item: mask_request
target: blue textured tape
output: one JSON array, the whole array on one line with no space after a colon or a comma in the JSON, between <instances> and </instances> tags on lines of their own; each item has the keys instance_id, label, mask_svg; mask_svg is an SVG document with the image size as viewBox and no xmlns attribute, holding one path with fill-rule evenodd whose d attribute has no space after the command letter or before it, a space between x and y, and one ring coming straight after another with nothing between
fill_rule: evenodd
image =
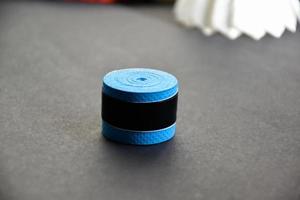
<instances>
[{"instance_id":1,"label":"blue textured tape","mask_svg":"<svg viewBox=\"0 0 300 200\"><path fill-rule=\"evenodd\" d=\"M168 73L161 71L152 69L138 68L132 68L126 69L113 71L105 75L103 82L103 92L115 98L126 101L131 102L141 103L161 101L169 98L175 95L178 91L178 83L176 78L172 75Z\"/></svg>"},{"instance_id":2,"label":"blue textured tape","mask_svg":"<svg viewBox=\"0 0 300 200\"><path fill-rule=\"evenodd\" d=\"M124 101L134 103L150 103L164 101L176 95L178 91L178 83L176 78L171 74L161 71L152 69L140 68L132 68L113 71L105 75L103 82L102 92L111 97ZM166 128L158 130L137 131L122 129L103 120L102 127L102 134L108 139L122 143L142 145L147 145L160 143L170 139L175 135L176 123Z\"/></svg>"},{"instance_id":3,"label":"blue textured tape","mask_svg":"<svg viewBox=\"0 0 300 200\"><path fill-rule=\"evenodd\" d=\"M126 130L115 127L104 121L102 121L102 132L105 138L114 141L126 144L144 145L148 145L161 143L170 140L175 134L176 127L176 123L169 127L164 129L151 131L141 131L143 132Z\"/></svg>"}]
</instances>

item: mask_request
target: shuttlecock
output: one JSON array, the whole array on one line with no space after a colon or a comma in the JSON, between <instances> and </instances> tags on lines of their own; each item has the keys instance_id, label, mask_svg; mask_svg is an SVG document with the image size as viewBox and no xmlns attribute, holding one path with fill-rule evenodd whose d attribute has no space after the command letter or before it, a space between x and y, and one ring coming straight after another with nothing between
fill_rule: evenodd
<instances>
[{"instance_id":1,"label":"shuttlecock","mask_svg":"<svg viewBox=\"0 0 300 200\"><path fill-rule=\"evenodd\" d=\"M175 7L175 14L178 21L189 27L196 27L202 30L205 35L210 35L216 32L219 32L231 39L236 39L242 34L246 34L252 38L258 40L267 34L267 33L277 38L278 38L283 34L286 29L292 32L296 32L297 22L297 18L300 22L300 4L298 0L177 0Z\"/></svg>"}]
</instances>

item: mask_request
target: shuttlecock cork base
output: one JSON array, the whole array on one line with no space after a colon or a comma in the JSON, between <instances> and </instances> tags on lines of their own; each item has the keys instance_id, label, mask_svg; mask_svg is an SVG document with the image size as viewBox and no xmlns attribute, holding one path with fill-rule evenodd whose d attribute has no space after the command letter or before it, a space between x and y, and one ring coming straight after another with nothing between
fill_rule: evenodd
<instances>
[{"instance_id":1,"label":"shuttlecock cork base","mask_svg":"<svg viewBox=\"0 0 300 200\"><path fill-rule=\"evenodd\" d=\"M176 119L178 92L178 80L172 75L162 71L152 69L138 68L125 69L113 71L105 75L103 79L102 96L102 134L107 139L122 143L138 145L148 145L160 143L169 140L175 135L176 127Z\"/></svg>"}]
</instances>

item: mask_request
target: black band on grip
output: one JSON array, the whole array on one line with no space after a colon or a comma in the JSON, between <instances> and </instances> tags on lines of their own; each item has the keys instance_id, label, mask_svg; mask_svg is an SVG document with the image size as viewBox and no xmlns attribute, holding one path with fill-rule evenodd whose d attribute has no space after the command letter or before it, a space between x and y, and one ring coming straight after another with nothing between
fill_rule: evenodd
<instances>
[{"instance_id":1,"label":"black band on grip","mask_svg":"<svg viewBox=\"0 0 300 200\"><path fill-rule=\"evenodd\" d=\"M102 119L112 125L116 127L124 129L140 131L144 131L157 130L169 127L176 122L176 118L177 104L178 94L177 94L170 98L159 102L147 103L134 103L122 101L115 98L109 96L102 92Z\"/></svg>"}]
</instances>

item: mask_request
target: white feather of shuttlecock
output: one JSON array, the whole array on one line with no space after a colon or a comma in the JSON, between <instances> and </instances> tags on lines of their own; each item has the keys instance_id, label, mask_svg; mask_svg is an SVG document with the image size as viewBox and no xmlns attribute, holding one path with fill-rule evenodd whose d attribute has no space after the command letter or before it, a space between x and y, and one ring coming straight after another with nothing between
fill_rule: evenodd
<instances>
[{"instance_id":1,"label":"white feather of shuttlecock","mask_svg":"<svg viewBox=\"0 0 300 200\"><path fill-rule=\"evenodd\" d=\"M202 30L205 35L210 35L216 32L219 32L227 37L234 40L242 34L245 34L256 40L260 39L268 33L273 36L278 38L283 34L286 29L292 32L296 32L297 22L297 18L300 22L300 4L298 0L177 0L175 7L175 14L177 20L188 27L196 27Z\"/></svg>"}]
</instances>

